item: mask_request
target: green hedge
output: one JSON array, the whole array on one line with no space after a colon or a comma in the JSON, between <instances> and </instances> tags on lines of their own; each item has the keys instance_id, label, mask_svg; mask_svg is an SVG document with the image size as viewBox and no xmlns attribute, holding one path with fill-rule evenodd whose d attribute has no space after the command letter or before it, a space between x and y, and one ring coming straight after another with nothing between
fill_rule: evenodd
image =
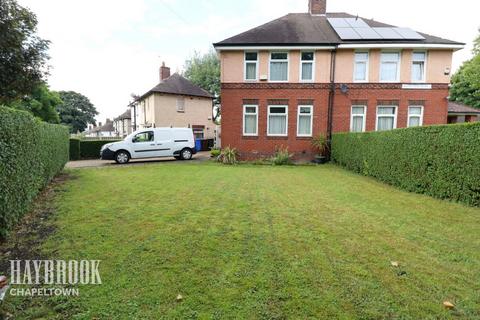
<instances>
[{"instance_id":1,"label":"green hedge","mask_svg":"<svg viewBox=\"0 0 480 320\"><path fill-rule=\"evenodd\" d=\"M81 141L80 144L80 158L83 159L96 159L100 158L100 151L102 146L106 144L112 143L117 141L104 141L96 140L94 141Z\"/></svg>"},{"instance_id":2,"label":"green hedge","mask_svg":"<svg viewBox=\"0 0 480 320\"><path fill-rule=\"evenodd\" d=\"M70 156L69 158L71 161L80 160L80 140L78 139L70 139Z\"/></svg>"},{"instance_id":3,"label":"green hedge","mask_svg":"<svg viewBox=\"0 0 480 320\"><path fill-rule=\"evenodd\" d=\"M67 127L45 123L38 120L28 113L0 106L0 237L5 237L7 233L29 208L32 202L41 189L58 173L62 170L69 157L69 132Z\"/></svg>"},{"instance_id":4,"label":"green hedge","mask_svg":"<svg viewBox=\"0 0 480 320\"><path fill-rule=\"evenodd\" d=\"M426 194L437 198L458 201L475 206L480 206L480 123L424 127L394 130L386 132L354 133L346 133L334 134L332 141L332 160L346 168L375 178L408 191Z\"/></svg>"}]
</instances>

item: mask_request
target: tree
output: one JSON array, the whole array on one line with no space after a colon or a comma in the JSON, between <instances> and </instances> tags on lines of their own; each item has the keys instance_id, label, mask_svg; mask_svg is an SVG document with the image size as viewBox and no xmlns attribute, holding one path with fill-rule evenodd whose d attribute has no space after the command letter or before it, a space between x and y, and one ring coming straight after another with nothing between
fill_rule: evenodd
<instances>
[{"instance_id":1,"label":"tree","mask_svg":"<svg viewBox=\"0 0 480 320\"><path fill-rule=\"evenodd\" d=\"M36 117L44 121L52 123L59 123L60 119L58 114L55 108L63 102L60 97L55 91L50 91L47 85L43 83L41 83L34 88L32 93L19 100L14 101L10 105L11 107L27 111L31 113Z\"/></svg>"},{"instance_id":2,"label":"tree","mask_svg":"<svg viewBox=\"0 0 480 320\"><path fill-rule=\"evenodd\" d=\"M57 106L57 110L60 116L61 123L69 126L71 133L83 132L87 127L89 123L95 123L95 116L99 114L94 106L87 97L79 93L72 91L60 91L59 95L63 103Z\"/></svg>"},{"instance_id":3,"label":"tree","mask_svg":"<svg viewBox=\"0 0 480 320\"><path fill-rule=\"evenodd\" d=\"M220 62L215 51L211 50L209 53L202 55L197 52L188 60L185 63L185 70L183 75L193 83L208 91L214 95L217 103L220 103Z\"/></svg>"},{"instance_id":4,"label":"tree","mask_svg":"<svg viewBox=\"0 0 480 320\"><path fill-rule=\"evenodd\" d=\"M48 74L47 62L49 58L47 52L49 45L49 41L44 40L36 35L37 27L37 20L35 15L27 9L17 4L16 0L0 0L0 104L9 104L14 101L20 99L38 89L41 82Z\"/></svg>"},{"instance_id":5,"label":"tree","mask_svg":"<svg viewBox=\"0 0 480 320\"><path fill-rule=\"evenodd\" d=\"M465 62L462 66L452 78L452 84L450 94L450 99L454 101L458 101L470 106L480 109L480 34L474 42L473 54L476 55L470 60Z\"/></svg>"}]
</instances>

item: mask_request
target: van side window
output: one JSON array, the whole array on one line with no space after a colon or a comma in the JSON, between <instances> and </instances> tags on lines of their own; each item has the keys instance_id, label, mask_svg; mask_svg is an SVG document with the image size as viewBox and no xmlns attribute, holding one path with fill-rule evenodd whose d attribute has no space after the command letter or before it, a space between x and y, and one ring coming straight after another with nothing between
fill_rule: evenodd
<instances>
[{"instance_id":1,"label":"van side window","mask_svg":"<svg viewBox=\"0 0 480 320\"><path fill-rule=\"evenodd\" d=\"M134 137L132 140L133 143L149 142L154 141L154 133L153 131L149 131L147 132L143 132L136 135Z\"/></svg>"}]
</instances>

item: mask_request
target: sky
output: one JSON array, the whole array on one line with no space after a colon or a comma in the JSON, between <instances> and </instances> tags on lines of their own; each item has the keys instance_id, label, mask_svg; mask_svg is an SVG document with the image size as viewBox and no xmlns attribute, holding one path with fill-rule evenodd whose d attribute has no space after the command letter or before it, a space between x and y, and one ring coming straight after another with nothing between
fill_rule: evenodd
<instances>
[{"instance_id":1,"label":"sky","mask_svg":"<svg viewBox=\"0 0 480 320\"><path fill-rule=\"evenodd\" d=\"M292 12L307 12L308 0L85 0L18 0L19 4L28 7L36 14L39 21L38 30L41 37L52 42L49 50L51 70L48 82L52 90L72 90L87 95L100 113L96 120L104 122L106 118L114 118L125 112L133 94L143 94L159 83L159 68L163 60L175 72L181 72L187 59L195 52L206 53L212 48L212 44ZM454 54L454 70L471 57L472 44L480 26L480 1L472 0L402 0L400 6L398 1L364 0L327 0L327 12L346 12L364 17L457 41L467 43L466 48Z\"/></svg>"}]
</instances>

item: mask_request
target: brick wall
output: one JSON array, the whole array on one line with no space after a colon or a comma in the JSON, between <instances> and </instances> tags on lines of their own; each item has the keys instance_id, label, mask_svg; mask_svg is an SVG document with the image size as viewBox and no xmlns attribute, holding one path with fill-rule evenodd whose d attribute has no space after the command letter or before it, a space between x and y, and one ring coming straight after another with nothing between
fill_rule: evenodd
<instances>
[{"instance_id":1,"label":"brick wall","mask_svg":"<svg viewBox=\"0 0 480 320\"><path fill-rule=\"evenodd\" d=\"M237 84L222 84L222 147L231 146L237 148L242 158L256 158L269 156L280 146L288 147L290 152L294 153L297 158L310 158L314 155L310 142L311 138L303 138L297 137L297 105L313 99L313 135L327 132L328 98L328 84ZM433 85L433 90L403 90L399 84L350 84L348 93L344 94L337 88L335 98L333 117L333 132L344 132L350 130L351 105L356 103L367 102L367 112L366 127L367 131L375 131L377 105L383 104L389 101L398 101L397 128L403 128L407 126L408 112L408 105L423 103L424 107L424 125L446 124L448 111L447 102L448 86L443 84ZM268 100L288 100L288 137L267 137L267 112ZM258 137L243 137L243 104L258 102L259 107L258 126Z\"/></svg>"}]
</instances>

